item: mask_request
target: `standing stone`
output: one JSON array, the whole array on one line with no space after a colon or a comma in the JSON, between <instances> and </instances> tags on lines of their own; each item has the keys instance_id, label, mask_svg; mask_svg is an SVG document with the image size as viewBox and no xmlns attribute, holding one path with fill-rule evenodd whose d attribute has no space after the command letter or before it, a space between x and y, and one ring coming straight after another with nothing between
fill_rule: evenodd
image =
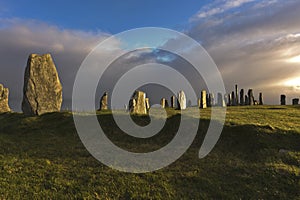
<instances>
[{"instance_id":1,"label":"standing stone","mask_svg":"<svg viewBox=\"0 0 300 200\"><path fill-rule=\"evenodd\" d=\"M228 95L228 104L226 105L231 106L232 104L232 97L230 92Z\"/></svg>"},{"instance_id":2,"label":"standing stone","mask_svg":"<svg viewBox=\"0 0 300 200\"><path fill-rule=\"evenodd\" d=\"M186 109L186 97L184 91L181 90L178 94L178 109L182 110Z\"/></svg>"},{"instance_id":3,"label":"standing stone","mask_svg":"<svg viewBox=\"0 0 300 200\"><path fill-rule=\"evenodd\" d=\"M231 96L232 99L231 104L233 106L237 105L236 104L235 94L234 91L232 91Z\"/></svg>"},{"instance_id":4,"label":"standing stone","mask_svg":"<svg viewBox=\"0 0 300 200\"><path fill-rule=\"evenodd\" d=\"M210 97L211 101L210 104L211 102L211 106L214 106L215 102L215 98L213 93L210 93Z\"/></svg>"},{"instance_id":5,"label":"standing stone","mask_svg":"<svg viewBox=\"0 0 300 200\"><path fill-rule=\"evenodd\" d=\"M211 107L212 105L211 99L211 95L209 92L206 96L206 99L207 107ZM198 107L200 108L201 103L201 99L198 99L199 103L198 101Z\"/></svg>"},{"instance_id":6,"label":"standing stone","mask_svg":"<svg viewBox=\"0 0 300 200\"><path fill-rule=\"evenodd\" d=\"M224 101L222 93L218 93L217 96L217 102L218 106L225 107L225 101Z\"/></svg>"},{"instance_id":7,"label":"standing stone","mask_svg":"<svg viewBox=\"0 0 300 200\"><path fill-rule=\"evenodd\" d=\"M281 106L282 105L286 105L286 95L282 94L280 97Z\"/></svg>"},{"instance_id":8,"label":"standing stone","mask_svg":"<svg viewBox=\"0 0 300 200\"><path fill-rule=\"evenodd\" d=\"M224 100L225 106L228 105L228 95L226 94L224 94Z\"/></svg>"},{"instance_id":9,"label":"standing stone","mask_svg":"<svg viewBox=\"0 0 300 200\"><path fill-rule=\"evenodd\" d=\"M150 105L149 98L145 98L146 109L149 110L150 109Z\"/></svg>"},{"instance_id":10,"label":"standing stone","mask_svg":"<svg viewBox=\"0 0 300 200\"><path fill-rule=\"evenodd\" d=\"M201 91L200 104L200 108L204 108L202 109L207 108L207 106L206 99L207 95L205 90L203 90Z\"/></svg>"},{"instance_id":11,"label":"standing stone","mask_svg":"<svg viewBox=\"0 0 300 200\"><path fill-rule=\"evenodd\" d=\"M261 105L263 105L263 94L261 93L259 93L259 100L258 104Z\"/></svg>"},{"instance_id":12,"label":"standing stone","mask_svg":"<svg viewBox=\"0 0 300 200\"><path fill-rule=\"evenodd\" d=\"M9 92L8 88L4 88L4 87L1 83L0 85L0 113L9 112L10 112L10 108L8 104L8 100Z\"/></svg>"},{"instance_id":13,"label":"standing stone","mask_svg":"<svg viewBox=\"0 0 300 200\"><path fill-rule=\"evenodd\" d=\"M293 99L292 100L292 105L299 105L299 98L295 98Z\"/></svg>"},{"instance_id":14,"label":"standing stone","mask_svg":"<svg viewBox=\"0 0 300 200\"><path fill-rule=\"evenodd\" d=\"M254 105L254 98L253 91L254 90L250 89L248 91L248 101L249 101L248 105Z\"/></svg>"},{"instance_id":15,"label":"standing stone","mask_svg":"<svg viewBox=\"0 0 300 200\"><path fill-rule=\"evenodd\" d=\"M245 95L245 105L249 105L249 99L248 95Z\"/></svg>"},{"instance_id":16,"label":"standing stone","mask_svg":"<svg viewBox=\"0 0 300 200\"><path fill-rule=\"evenodd\" d=\"M168 100L165 100L165 108L168 108L169 107Z\"/></svg>"},{"instance_id":17,"label":"standing stone","mask_svg":"<svg viewBox=\"0 0 300 200\"><path fill-rule=\"evenodd\" d=\"M239 97L238 90L238 86L236 83L235 88L235 105L239 105Z\"/></svg>"},{"instance_id":18,"label":"standing stone","mask_svg":"<svg viewBox=\"0 0 300 200\"><path fill-rule=\"evenodd\" d=\"M171 102L170 100L171 104L171 108L175 108L176 106L176 97L175 96L171 96Z\"/></svg>"},{"instance_id":19,"label":"standing stone","mask_svg":"<svg viewBox=\"0 0 300 200\"><path fill-rule=\"evenodd\" d=\"M164 98L162 98L160 102L161 108L165 108L166 107L165 103L166 105L166 99Z\"/></svg>"},{"instance_id":20,"label":"standing stone","mask_svg":"<svg viewBox=\"0 0 300 200\"><path fill-rule=\"evenodd\" d=\"M101 98L100 102L100 106L99 110L107 110L108 108L108 94L106 91Z\"/></svg>"},{"instance_id":21,"label":"standing stone","mask_svg":"<svg viewBox=\"0 0 300 200\"><path fill-rule=\"evenodd\" d=\"M241 89L240 92L240 105L245 105L244 94L244 89Z\"/></svg>"},{"instance_id":22,"label":"standing stone","mask_svg":"<svg viewBox=\"0 0 300 200\"><path fill-rule=\"evenodd\" d=\"M131 113L134 114L139 114L144 115L142 114L147 114L146 103L146 94L144 92L140 91L135 91L135 93L133 95L131 101L130 99L129 108Z\"/></svg>"},{"instance_id":23,"label":"standing stone","mask_svg":"<svg viewBox=\"0 0 300 200\"><path fill-rule=\"evenodd\" d=\"M55 65L50 54L40 55L35 54L31 54L28 59L24 77L23 97L22 106L22 110L24 114L33 115L40 115L44 113L52 112L56 112L60 111L62 102L62 88Z\"/></svg>"}]
</instances>

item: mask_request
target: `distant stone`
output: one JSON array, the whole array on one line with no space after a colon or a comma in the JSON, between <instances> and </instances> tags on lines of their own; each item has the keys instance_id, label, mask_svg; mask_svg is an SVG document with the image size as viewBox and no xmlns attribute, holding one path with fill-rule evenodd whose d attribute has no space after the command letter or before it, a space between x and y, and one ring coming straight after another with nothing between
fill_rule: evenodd
<instances>
[{"instance_id":1,"label":"distant stone","mask_svg":"<svg viewBox=\"0 0 300 200\"><path fill-rule=\"evenodd\" d=\"M133 95L131 101L130 99L129 108L131 113L134 114L138 114L142 115L147 114L146 103L146 94L144 92L140 91L135 91L135 93Z\"/></svg>"},{"instance_id":2,"label":"distant stone","mask_svg":"<svg viewBox=\"0 0 300 200\"><path fill-rule=\"evenodd\" d=\"M207 108L207 104L206 99L207 95L206 90L202 90L201 92L200 103L200 108L204 109Z\"/></svg>"},{"instance_id":3,"label":"distant stone","mask_svg":"<svg viewBox=\"0 0 300 200\"><path fill-rule=\"evenodd\" d=\"M280 101L281 105L286 105L286 95L282 94L280 97Z\"/></svg>"},{"instance_id":4,"label":"distant stone","mask_svg":"<svg viewBox=\"0 0 300 200\"><path fill-rule=\"evenodd\" d=\"M239 105L239 98L238 89L238 85L235 85L235 105Z\"/></svg>"},{"instance_id":5,"label":"distant stone","mask_svg":"<svg viewBox=\"0 0 300 200\"><path fill-rule=\"evenodd\" d=\"M40 55L35 54L31 54L28 59L24 77L23 97L22 106L22 110L24 114L33 115L40 115L44 113L52 112L56 112L60 111L62 102L62 88L56 68L50 54Z\"/></svg>"},{"instance_id":6,"label":"distant stone","mask_svg":"<svg viewBox=\"0 0 300 200\"><path fill-rule=\"evenodd\" d=\"M245 105L244 93L244 89L241 89L240 92L240 105Z\"/></svg>"},{"instance_id":7,"label":"distant stone","mask_svg":"<svg viewBox=\"0 0 300 200\"><path fill-rule=\"evenodd\" d=\"M166 99L164 98L162 98L160 102L161 108L165 108L166 107L165 103L166 105Z\"/></svg>"},{"instance_id":8,"label":"distant stone","mask_svg":"<svg viewBox=\"0 0 300 200\"><path fill-rule=\"evenodd\" d=\"M259 93L259 100L258 104L261 105L265 104L263 102L263 94L261 93Z\"/></svg>"},{"instance_id":9,"label":"distant stone","mask_svg":"<svg viewBox=\"0 0 300 200\"><path fill-rule=\"evenodd\" d=\"M248 95L245 95L245 105L249 105L249 99Z\"/></svg>"},{"instance_id":10,"label":"distant stone","mask_svg":"<svg viewBox=\"0 0 300 200\"><path fill-rule=\"evenodd\" d=\"M99 110L108 110L108 94L106 91L101 98L100 102L100 106Z\"/></svg>"},{"instance_id":11,"label":"distant stone","mask_svg":"<svg viewBox=\"0 0 300 200\"><path fill-rule=\"evenodd\" d=\"M250 89L248 91L248 102L249 100L248 105L254 105L254 98L253 91L254 90Z\"/></svg>"},{"instance_id":12,"label":"distant stone","mask_svg":"<svg viewBox=\"0 0 300 200\"><path fill-rule=\"evenodd\" d=\"M299 98L295 98L293 99L292 100L292 105L299 105Z\"/></svg>"},{"instance_id":13,"label":"distant stone","mask_svg":"<svg viewBox=\"0 0 300 200\"><path fill-rule=\"evenodd\" d=\"M176 97L175 96L171 96L171 106L170 104L171 108L176 108Z\"/></svg>"},{"instance_id":14,"label":"distant stone","mask_svg":"<svg viewBox=\"0 0 300 200\"><path fill-rule=\"evenodd\" d=\"M184 91L181 90L178 94L178 109L182 110L186 109L186 97Z\"/></svg>"},{"instance_id":15,"label":"distant stone","mask_svg":"<svg viewBox=\"0 0 300 200\"><path fill-rule=\"evenodd\" d=\"M0 86L0 113L9 112L10 112L10 108L8 102L9 92L8 88L4 88L4 87L1 83Z\"/></svg>"},{"instance_id":16,"label":"distant stone","mask_svg":"<svg viewBox=\"0 0 300 200\"><path fill-rule=\"evenodd\" d=\"M232 100L231 98L231 104L232 106L236 106L236 102L235 93L236 92L232 91L231 96Z\"/></svg>"},{"instance_id":17,"label":"distant stone","mask_svg":"<svg viewBox=\"0 0 300 200\"><path fill-rule=\"evenodd\" d=\"M226 105L224 100L223 97L222 93L218 93L217 96L217 102L218 106L223 107L227 106Z\"/></svg>"},{"instance_id":18,"label":"distant stone","mask_svg":"<svg viewBox=\"0 0 300 200\"><path fill-rule=\"evenodd\" d=\"M150 109L150 105L149 98L145 98L146 109L149 110Z\"/></svg>"},{"instance_id":19,"label":"distant stone","mask_svg":"<svg viewBox=\"0 0 300 200\"><path fill-rule=\"evenodd\" d=\"M230 93L229 92L228 97L227 101L228 101L227 105L230 106L232 105L232 94Z\"/></svg>"}]
</instances>

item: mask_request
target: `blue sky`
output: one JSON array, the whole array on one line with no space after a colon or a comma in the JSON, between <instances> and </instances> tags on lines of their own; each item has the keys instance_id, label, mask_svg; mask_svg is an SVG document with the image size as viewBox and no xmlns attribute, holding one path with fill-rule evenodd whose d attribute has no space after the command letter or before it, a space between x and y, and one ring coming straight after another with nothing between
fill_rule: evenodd
<instances>
[{"instance_id":1,"label":"blue sky","mask_svg":"<svg viewBox=\"0 0 300 200\"><path fill-rule=\"evenodd\" d=\"M56 25L62 28L72 29L89 30L95 31L100 30L114 34L123 31L134 28L149 26L155 26L169 28L180 28L185 26L191 16L197 12L203 5L210 1L198 1L190 0L184 1L174 0L129 0L121 1L111 0L89 1L61 1L56 0L48 1L20 1L13 0L0 3L5 11L2 15L2 17L13 17L29 19L36 19L47 23Z\"/></svg>"},{"instance_id":2,"label":"blue sky","mask_svg":"<svg viewBox=\"0 0 300 200\"><path fill-rule=\"evenodd\" d=\"M157 0L92 1L76 3L72 1L30 1L0 0L0 82L10 89L10 101L13 109L20 110L20 103L22 99L22 92L24 71L28 55L32 53L51 53L57 67L64 90L64 99L70 99L74 80L77 71L87 54L100 42L114 34L131 29L150 26L168 28L176 30L184 33L201 43L216 63L221 73L228 93L232 91L236 83L246 90L251 87L257 97L259 92L264 93L266 103L273 104L278 104L280 94L287 94L287 102L300 95L300 0L221 0L201 1L189 0L185 1ZM171 62L175 59L166 59L165 55L157 54L157 60ZM118 49L122 47L116 40L111 49ZM110 56L103 51L104 56Z\"/></svg>"}]
</instances>

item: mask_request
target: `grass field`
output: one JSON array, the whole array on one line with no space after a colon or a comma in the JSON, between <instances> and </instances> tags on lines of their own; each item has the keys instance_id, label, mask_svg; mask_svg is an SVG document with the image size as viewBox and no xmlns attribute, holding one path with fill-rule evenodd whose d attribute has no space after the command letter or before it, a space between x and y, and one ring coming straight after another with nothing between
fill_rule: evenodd
<instances>
[{"instance_id":1,"label":"grass field","mask_svg":"<svg viewBox=\"0 0 300 200\"><path fill-rule=\"evenodd\" d=\"M167 167L151 173L135 174L116 171L102 164L91 156L82 144L75 130L72 114L68 112L46 114L38 117L27 117L19 113L0 114L0 199L144 199L300 199L300 107L292 106L247 106L243 107L228 107L226 121L220 140L209 155L203 159L198 159L198 152L207 129L209 123L210 109L200 110L201 118L198 133L193 143L187 152L179 159ZM168 110L169 117L164 128L158 135L144 140L131 137L122 133L115 125L110 112L99 112L98 115L100 123L110 139L120 147L136 152L145 152L158 149L171 141L178 127L177 125L180 118L178 111ZM149 123L149 118L135 116L134 120L139 124L145 124ZM187 117L196 117L199 111L195 108L190 108Z\"/></svg>"}]
</instances>

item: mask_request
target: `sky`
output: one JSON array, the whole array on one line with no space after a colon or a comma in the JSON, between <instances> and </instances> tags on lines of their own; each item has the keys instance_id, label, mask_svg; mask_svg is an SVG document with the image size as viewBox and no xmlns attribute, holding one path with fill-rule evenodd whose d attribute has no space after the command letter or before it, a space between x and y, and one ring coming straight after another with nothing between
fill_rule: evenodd
<instances>
[{"instance_id":1,"label":"sky","mask_svg":"<svg viewBox=\"0 0 300 200\"><path fill-rule=\"evenodd\" d=\"M122 1L104 0L84 2L64 1L28 1L0 0L0 83L10 89L10 105L14 110L19 111L21 107L24 72L28 56L32 53L51 53L55 63L63 86L64 108L70 108L73 82L81 63L91 50L100 42L113 35L131 29L145 27L159 27L172 29L186 34L202 44L218 66L223 78L227 93L231 92L236 84L245 89L252 88L257 100L259 91L264 93L265 104L279 104L281 94L287 94L287 103L291 104L291 98L300 98L300 0L222 0L186 1L130 0ZM136 64L145 59L165 62L176 65L182 65L181 61L168 60L159 53L150 52L150 54L140 53L140 61L127 60L126 63ZM121 48L117 42L115 48ZM99 89L99 96L103 91Z\"/></svg>"}]
</instances>

